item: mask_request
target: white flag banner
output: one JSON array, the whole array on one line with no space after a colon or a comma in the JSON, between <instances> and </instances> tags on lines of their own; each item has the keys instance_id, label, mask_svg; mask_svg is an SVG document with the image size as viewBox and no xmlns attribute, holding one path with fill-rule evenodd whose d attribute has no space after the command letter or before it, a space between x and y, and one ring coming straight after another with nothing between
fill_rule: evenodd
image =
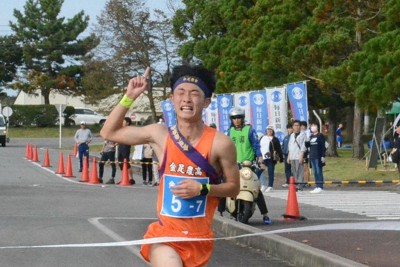
<instances>
[{"instance_id":1,"label":"white flag banner","mask_svg":"<svg viewBox=\"0 0 400 267\"><path fill-rule=\"evenodd\" d=\"M172 101L169 99L161 102L163 113L164 120L166 124L168 127L171 126L176 125L176 117L174 107Z\"/></svg>"},{"instance_id":2,"label":"white flag banner","mask_svg":"<svg viewBox=\"0 0 400 267\"><path fill-rule=\"evenodd\" d=\"M287 133L286 125L287 123L287 106L286 87L276 87L274 88L266 88L268 112L268 119L269 125L273 126L275 130L275 136L282 142L284 137Z\"/></svg>"},{"instance_id":3,"label":"white flag banner","mask_svg":"<svg viewBox=\"0 0 400 267\"><path fill-rule=\"evenodd\" d=\"M308 107L307 88L306 84L307 85L305 81L301 82L300 82L289 84L287 85L287 89L288 95L293 117L296 120L304 121L308 122Z\"/></svg>"},{"instance_id":4,"label":"white flag banner","mask_svg":"<svg viewBox=\"0 0 400 267\"><path fill-rule=\"evenodd\" d=\"M206 125L211 125L209 124L213 123L218 126L218 108L217 99L215 98L214 97L211 101L210 105L204 110L203 114L203 118L204 122Z\"/></svg>"},{"instance_id":5,"label":"white flag banner","mask_svg":"<svg viewBox=\"0 0 400 267\"><path fill-rule=\"evenodd\" d=\"M267 101L266 90L262 90L258 91L254 91L250 92L250 102L252 122L252 127L256 130L257 134L259 137L263 136L268 125L268 118Z\"/></svg>"},{"instance_id":6,"label":"white flag banner","mask_svg":"<svg viewBox=\"0 0 400 267\"><path fill-rule=\"evenodd\" d=\"M246 123L252 124L252 119L250 105L250 93L248 92L243 92L241 93L234 93L234 107L238 107L243 109L245 112L245 119Z\"/></svg>"},{"instance_id":7,"label":"white flag banner","mask_svg":"<svg viewBox=\"0 0 400 267\"><path fill-rule=\"evenodd\" d=\"M233 105L233 95L231 94L223 94L221 95L217 95L218 115L218 124L217 126L219 130L220 131L226 134L231 124L229 116L229 112L231 109Z\"/></svg>"}]
</instances>

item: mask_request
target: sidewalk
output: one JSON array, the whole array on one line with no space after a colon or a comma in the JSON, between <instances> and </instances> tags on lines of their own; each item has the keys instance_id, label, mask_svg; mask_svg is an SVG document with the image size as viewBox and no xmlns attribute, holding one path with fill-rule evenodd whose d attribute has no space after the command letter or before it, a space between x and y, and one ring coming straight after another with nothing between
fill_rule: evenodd
<instances>
[{"instance_id":1,"label":"sidewalk","mask_svg":"<svg viewBox=\"0 0 400 267\"><path fill-rule=\"evenodd\" d=\"M233 220L218 216L215 216L213 226L214 230L218 236L229 236L248 235L248 236L236 239L235 242L257 249L268 251L271 255L287 261L292 264L298 267L356 267L369 266L339 256L323 250L315 248L282 236L274 234L265 234L266 232L254 227L237 222ZM330 243L333 240L325 239L325 241ZM306 233L308 239L311 236L310 233Z\"/></svg>"},{"instance_id":2,"label":"sidewalk","mask_svg":"<svg viewBox=\"0 0 400 267\"><path fill-rule=\"evenodd\" d=\"M307 220L301 221L286 221L279 217L276 212L272 212L273 225L262 225L261 220L261 215L255 213L250 225L239 223L227 216L223 217L215 214L213 228L218 237L231 237L245 235L231 240L243 246L259 249L299 267L321 267L330 266L334 267L349 266L393 267L398 266L398 248L400 244L400 220L395 219L387 220L383 219L379 220L358 215L342 216L335 216L342 211L323 210L319 207L303 204L302 209L306 211L309 216ZM391 215L396 215L398 211L394 209ZM371 199L375 195L371 194Z\"/></svg>"}]
</instances>

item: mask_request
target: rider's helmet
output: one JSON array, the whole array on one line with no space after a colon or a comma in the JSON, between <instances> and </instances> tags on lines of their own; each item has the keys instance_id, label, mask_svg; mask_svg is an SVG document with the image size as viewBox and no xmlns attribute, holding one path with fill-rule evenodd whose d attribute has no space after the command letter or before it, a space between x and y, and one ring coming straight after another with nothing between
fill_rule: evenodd
<instances>
[{"instance_id":1,"label":"rider's helmet","mask_svg":"<svg viewBox=\"0 0 400 267\"><path fill-rule=\"evenodd\" d=\"M244 118L245 116L245 111L243 109L236 107L235 107L230 110L229 115L231 119L234 118Z\"/></svg>"}]
</instances>

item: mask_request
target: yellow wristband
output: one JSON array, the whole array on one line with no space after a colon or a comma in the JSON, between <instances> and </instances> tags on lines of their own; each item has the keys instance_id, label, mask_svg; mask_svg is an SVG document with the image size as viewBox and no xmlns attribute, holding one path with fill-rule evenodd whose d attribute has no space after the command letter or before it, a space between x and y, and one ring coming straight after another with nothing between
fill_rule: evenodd
<instances>
[{"instance_id":1,"label":"yellow wristband","mask_svg":"<svg viewBox=\"0 0 400 267\"><path fill-rule=\"evenodd\" d=\"M125 94L119 103L124 107L128 109L129 109L134 102L134 100L130 98L126 95Z\"/></svg>"},{"instance_id":2,"label":"yellow wristband","mask_svg":"<svg viewBox=\"0 0 400 267\"><path fill-rule=\"evenodd\" d=\"M210 191L211 185L210 184L206 184L206 186L208 190L209 193Z\"/></svg>"}]
</instances>

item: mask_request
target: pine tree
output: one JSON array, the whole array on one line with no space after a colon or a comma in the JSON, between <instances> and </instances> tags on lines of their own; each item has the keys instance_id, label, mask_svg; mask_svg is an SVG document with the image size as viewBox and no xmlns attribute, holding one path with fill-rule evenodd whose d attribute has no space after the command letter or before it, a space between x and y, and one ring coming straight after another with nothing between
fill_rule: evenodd
<instances>
[{"instance_id":1,"label":"pine tree","mask_svg":"<svg viewBox=\"0 0 400 267\"><path fill-rule=\"evenodd\" d=\"M89 19L82 11L71 18L66 20L64 17L59 17L60 11L64 1L62 0L27 0L23 13L15 9L14 14L17 20L15 23L10 22L10 26L18 40L17 45L21 46L23 51L23 63L22 67L25 77L16 84L19 88L29 93L41 88L41 93L44 98L45 104L49 104L49 96L51 91L55 90L65 94L75 93L79 95L81 92L76 79L79 75L81 71L79 66L81 58L98 45L98 40L93 35L85 38L78 38L79 35L84 32L88 25Z\"/></svg>"},{"instance_id":2,"label":"pine tree","mask_svg":"<svg viewBox=\"0 0 400 267\"><path fill-rule=\"evenodd\" d=\"M17 67L21 64L22 60L22 50L19 46L15 45L17 39L13 36L0 36L0 85L4 85L4 84L13 80L17 71Z\"/></svg>"}]
</instances>

